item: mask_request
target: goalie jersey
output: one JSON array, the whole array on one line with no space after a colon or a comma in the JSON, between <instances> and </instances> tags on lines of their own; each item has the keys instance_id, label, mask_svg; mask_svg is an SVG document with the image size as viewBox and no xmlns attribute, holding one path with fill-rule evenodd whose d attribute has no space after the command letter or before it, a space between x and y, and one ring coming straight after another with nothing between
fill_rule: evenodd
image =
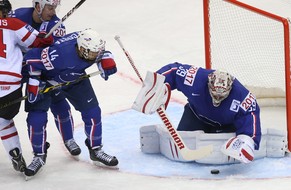
<instances>
[{"instance_id":1,"label":"goalie jersey","mask_svg":"<svg viewBox=\"0 0 291 190\"><path fill-rule=\"evenodd\" d=\"M211 126L220 126L232 124L236 127L236 135L242 134L246 134L251 137L252 137L255 143L255 149L258 149L261 137L260 114L260 109L255 97L252 93L247 90L236 78L234 81L229 96L221 102L220 106L216 107L212 105L212 99L209 92L208 85L208 75L214 71L176 62L165 66L156 72L165 76L165 83L169 83L172 91L176 89L181 92L186 96L190 106L197 118Z\"/></svg>"}]
</instances>

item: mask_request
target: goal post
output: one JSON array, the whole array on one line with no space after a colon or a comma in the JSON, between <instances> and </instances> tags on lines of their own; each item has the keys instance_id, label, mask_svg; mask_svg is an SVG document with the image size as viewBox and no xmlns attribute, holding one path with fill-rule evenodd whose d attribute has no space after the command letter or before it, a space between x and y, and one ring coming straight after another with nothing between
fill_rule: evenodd
<instances>
[{"instance_id":1,"label":"goal post","mask_svg":"<svg viewBox=\"0 0 291 190\"><path fill-rule=\"evenodd\" d=\"M286 118L288 146L289 152L291 148L291 106L290 55L290 20L269 10L267 10L250 5L237 0L204 0L204 27L205 49L205 68L225 69L237 78L251 91L256 95L260 106L276 106L278 105L286 107Z\"/></svg>"}]
</instances>

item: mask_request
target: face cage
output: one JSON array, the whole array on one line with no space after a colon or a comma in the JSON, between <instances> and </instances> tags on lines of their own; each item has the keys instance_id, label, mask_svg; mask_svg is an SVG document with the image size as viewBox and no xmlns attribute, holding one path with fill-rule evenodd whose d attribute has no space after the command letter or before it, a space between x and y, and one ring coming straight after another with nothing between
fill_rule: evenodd
<instances>
[{"instance_id":1,"label":"face cage","mask_svg":"<svg viewBox=\"0 0 291 190\"><path fill-rule=\"evenodd\" d=\"M99 59L99 57L103 55L104 49L104 48L99 50L98 52L93 52L89 50L91 49L85 49L85 47L81 53L84 59L91 61L94 61Z\"/></svg>"},{"instance_id":2,"label":"face cage","mask_svg":"<svg viewBox=\"0 0 291 190\"><path fill-rule=\"evenodd\" d=\"M226 89L222 92L217 92L217 91L214 87L210 88L209 86L209 92L212 98L212 101L214 106L217 107L220 105L223 100L227 98L230 92L231 88L230 89Z\"/></svg>"}]
</instances>

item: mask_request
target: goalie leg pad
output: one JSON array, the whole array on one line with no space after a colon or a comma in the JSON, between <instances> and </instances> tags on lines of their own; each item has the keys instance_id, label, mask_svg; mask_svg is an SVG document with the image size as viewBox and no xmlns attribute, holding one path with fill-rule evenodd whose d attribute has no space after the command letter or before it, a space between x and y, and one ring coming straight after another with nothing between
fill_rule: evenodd
<instances>
[{"instance_id":1,"label":"goalie leg pad","mask_svg":"<svg viewBox=\"0 0 291 190\"><path fill-rule=\"evenodd\" d=\"M159 133L160 139L160 153L169 159L174 161L185 162L190 162L188 161L183 159L182 155L180 155L179 149L175 144L172 137L169 134L164 125L158 125L157 128L157 132ZM180 135L183 139L186 146L190 149L196 149L196 137L205 132L201 131L178 131Z\"/></svg>"},{"instance_id":2,"label":"goalie leg pad","mask_svg":"<svg viewBox=\"0 0 291 190\"><path fill-rule=\"evenodd\" d=\"M286 153L287 149L287 137L286 132L283 132L283 131L271 128L268 128L267 131L267 142L266 147L267 147L266 151L267 157L276 158L284 157Z\"/></svg>"},{"instance_id":3,"label":"goalie leg pad","mask_svg":"<svg viewBox=\"0 0 291 190\"><path fill-rule=\"evenodd\" d=\"M222 153L220 149L223 144L229 139L233 137L235 137L235 133L203 133L205 134L200 134L198 138L196 140L196 146L197 148L212 144L213 146L213 152L208 156L204 158L195 161L198 163L209 164L226 164L239 163L237 160L229 156Z\"/></svg>"},{"instance_id":4,"label":"goalie leg pad","mask_svg":"<svg viewBox=\"0 0 291 190\"><path fill-rule=\"evenodd\" d=\"M156 125L148 125L150 126L145 126L141 127L139 131L140 131L140 143L141 151L145 153L160 153L160 138L158 133L156 130Z\"/></svg>"},{"instance_id":5,"label":"goalie leg pad","mask_svg":"<svg viewBox=\"0 0 291 190\"><path fill-rule=\"evenodd\" d=\"M207 164L225 164L240 163L241 159L242 159L238 152L233 153L236 157L224 154L221 150L222 145L226 144L229 140L236 137L235 133L205 133L202 131L179 131L179 133L183 139L186 145L191 149L195 149L211 144L214 146L214 150L209 156L195 161L198 163ZM175 144L163 125L151 125L149 126L144 126L140 128L140 139L141 151L145 153L160 153L167 158L174 161L184 162L188 162L183 159L178 150ZM259 159L264 157L268 157L277 158L284 157L287 150L287 139L286 132L274 129L267 129L262 131L262 136L260 144L260 149L253 151L254 155L254 159ZM247 153L252 155L252 151L247 149ZM249 138L252 140L251 138L247 136L247 140ZM251 153L248 153L249 150ZM239 135L240 137L243 135Z\"/></svg>"}]
</instances>

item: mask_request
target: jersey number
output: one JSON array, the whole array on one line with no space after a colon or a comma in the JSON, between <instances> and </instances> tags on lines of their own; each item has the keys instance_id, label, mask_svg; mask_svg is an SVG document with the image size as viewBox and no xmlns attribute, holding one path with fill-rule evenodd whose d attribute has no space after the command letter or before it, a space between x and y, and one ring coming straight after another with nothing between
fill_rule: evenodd
<instances>
[{"instance_id":1,"label":"jersey number","mask_svg":"<svg viewBox=\"0 0 291 190\"><path fill-rule=\"evenodd\" d=\"M6 58L6 44L4 44L3 37L3 30L0 30L0 57Z\"/></svg>"}]
</instances>

